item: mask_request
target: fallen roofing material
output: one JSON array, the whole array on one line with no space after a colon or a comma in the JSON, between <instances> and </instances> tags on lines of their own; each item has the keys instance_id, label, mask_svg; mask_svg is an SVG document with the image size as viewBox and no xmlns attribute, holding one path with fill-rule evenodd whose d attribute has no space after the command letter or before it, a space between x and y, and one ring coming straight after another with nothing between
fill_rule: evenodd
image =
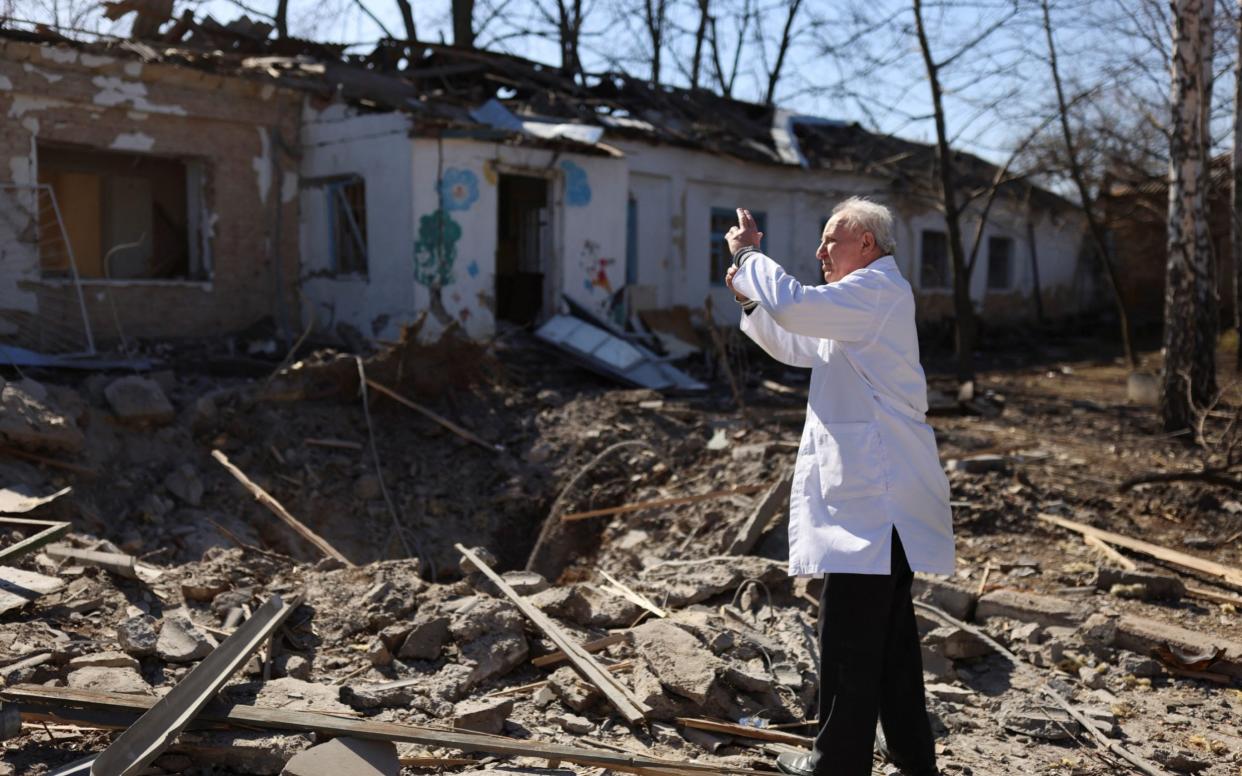
<instances>
[{"instance_id":1,"label":"fallen roofing material","mask_svg":"<svg viewBox=\"0 0 1242 776\"><path fill-rule=\"evenodd\" d=\"M87 773L97 776L128 776L139 772L154 760L212 699L220 689L278 627L299 603L297 598L287 603L275 594L170 691L119 736L101 755L74 764L56 772L56 776Z\"/></svg>"},{"instance_id":2,"label":"fallen roofing material","mask_svg":"<svg viewBox=\"0 0 1242 776\"><path fill-rule=\"evenodd\" d=\"M32 526L40 529L36 533L5 548L0 548L0 564L20 557L66 534L71 526L69 522L63 522L16 518L0 518L0 528L20 528ZM67 488L60 492L66 492Z\"/></svg>"},{"instance_id":3,"label":"fallen roofing material","mask_svg":"<svg viewBox=\"0 0 1242 776\"><path fill-rule=\"evenodd\" d=\"M490 579L497 588L516 605L518 609L556 645L586 680L595 685L630 724L642 723L651 709L636 698L579 644L567 636L553 620L519 594L473 552L458 543L453 546L477 569Z\"/></svg>"},{"instance_id":4,"label":"fallen roofing material","mask_svg":"<svg viewBox=\"0 0 1242 776\"><path fill-rule=\"evenodd\" d=\"M572 315L555 315L534 331L537 338L556 347L572 360L591 370L633 386L663 391L704 391L707 386L667 363L654 353L638 344L627 341L616 334Z\"/></svg>"},{"instance_id":5,"label":"fallen roofing material","mask_svg":"<svg viewBox=\"0 0 1242 776\"><path fill-rule=\"evenodd\" d=\"M732 767L722 763L705 764L692 761L673 761L636 753L584 748L502 736L344 717L328 713L215 703L207 706L197 719L199 723L230 723L242 727L275 730L313 732L330 736L345 736L449 748L465 752L479 752L566 762L641 774L677 774L733 773L757 776L771 772ZM5 708L14 703L22 716L31 721L52 719L86 726L111 727L122 725L136 713L152 707L154 699L144 696L27 684L0 689Z\"/></svg>"}]
</instances>

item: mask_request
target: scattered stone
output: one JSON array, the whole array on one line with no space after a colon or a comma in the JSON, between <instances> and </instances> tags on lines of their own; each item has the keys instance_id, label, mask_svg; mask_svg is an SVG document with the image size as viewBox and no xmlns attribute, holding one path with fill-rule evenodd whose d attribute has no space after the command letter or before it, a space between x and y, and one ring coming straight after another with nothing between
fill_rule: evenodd
<instances>
[{"instance_id":1,"label":"scattered stone","mask_svg":"<svg viewBox=\"0 0 1242 776\"><path fill-rule=\"evenodd\" d=\"M1042 626L1037 623L1021 623L1013 628L1010 632L1010 639L1012 643L1037 645L1043 643L1047 635Z\"/></svg>"},{"instance_id":2,"label":"scattered stone","mask_svg":"<svg viewBox=\"0 0 1242 776\"><path fill-rule=\"evenodd\" d=\"M222 576L191 576L182 581L181 588L184 598L190 601L203 602L213 601L219 595L229 589L229 581Z\"/></svg>"},{"instance_id":3,"label":"scattered stone","mask_svg":"<svg viewBox=\"0 0 1242 776\"><path fill-rule=\"evenodd\" d=\"M557 724L566 732L576 735L584 735L590 733L595 730L595 725L587 718L567 712L558 712L548 715L548 721L552 723Z\"/></svg>"},{"instance_id":4,"label":"scattered stone","mask_svg":"<svg viewBox=\"0 0 1242 776\"><path fill-rule=\"evenodd\" d=\"M1079 723L1070 715L1059 707L1031 703L1023 700L1005 702L1002 706L999 721L1001 726L1009 731L1051 741L1067 740L1073 738L1081 729Z\"/></svg>"},{"instance_id":5,"label":"scattered stone","mask_svg":"<svg viewBox=\"0 0 1242 776\"><path fill-rule=\"evenodd\" d=\"M305 681L310 679L311 671L311 662L301 655L283 654L273 660L273 668L280 674L296 679Z\"/></svg>"},{"instance_id":6,"label":"scattered stone","mask_svg":"<svg viewBox=\"0 0 1242 776\"><path fill-rule=\"evenodd\" d=\"M762 672L730 664L725 666L721 674L721 678L730 685L745 692L761 693L770 691L774 689L774 683L772 678L766 671Z\"/></svg>"},{"instance_id":7,"label":"scattered stone","mask_svg":"<svg viewBox=\"0 0 1242 776\"><path fill-rule=\"evenodd\" d=\"M1120 660L1119 669L1123 672L1138 677L1145 677L1149 678L1161 675L1165 672L1160 663L1152 658L1131 653L1125 653Z\"/></svg>"},{"instance_id":8,"label":"scattered stone","mask_svg":"<svg viewBox=\"0 0 1242 776\"><path fill-rule=\"evenodd\" d=\"M7 444L29 450L72 453L80 452L84 445L84 437L76 422L64 415L48 396L45 387L28 378L17 382L0 381L0 440Z\"/></svg>"},{"instance_id":9,"label":"scattered stone","mask_svg":"<svg viewBox=\"0 0 1242 776\"><path fill-rule=\"evenodd\" d=\"M170 751L188 756L195 762L210 763L211 769L221 772L231 771L247 774L279 774L290 759L299 752L310 748L312 741L310 734L276 734L225 730L221 731L187 731L180 734Z\"/></svg>"},{"instance_id":10,"label":"scattered stone","mask_svg":"<svg viewBox=\"0 0 1242 776\"><path fill-rule=\"evenodd\" d=\"M696 637L679 626L664 620L652 620L632 630L631 635L636 652L641 656L659 678L661 683L671 692L699 704L705 703L715 682L720 661L710 650L706 649Z\"/></svg>"},{"instance_id":11,"label":"scattered stone","mask_svg":"<svg viewBox=\"0 0 1242 776\"><path fill-rule=\"evenodd\" d=\"M969 689L943 683L933 683L925 685L925 691L930 694L944 701L961 704L971 703L975 697L975 693Z\"/></svg>"},{"instance_id":12,"label":"scattered stone","mask_svg":"<svg viewBox=\"0 0 1242 776\"><path fill-rule=\"evenodd\" d=\"M984 621L992 617L1002 617L1027 622L1034 622L1046 627L1053 625L1070 626L1082 621L1084 614L1076 607L1060 599L1011 590L1004 589L991 592L980 598L976 608L975 616L977 620Z\"/></svg>"},{"instance_id":13,"label":"scattered stone","mask_svg":"<svg viewBox=\"0 0 1242 776\"><path fill-rule=\"evenodd\" d=\"M142 657L151 655L155 653L159 639L155 626L158 620L146 614L139 614L122 621L117 627L117 640L122 650L134 657Z\"/></svg>"},{"instance_id":14,"label":"scattered stone","mask_svg":"<svg viewBox=\"0 0 1242 776\"><path fill-rule=\"evenodd\" d=\"M135 669L130 667L88 666L72 671L67 678L68 687L78 689L144 695L152 695L151 687Z\"/></svg>"},{"instance_id":15,"label":"scattered stone","mask_svg":"<svg viewBox=\"0 0 1242 776\"><path fill-rule=\"evenodd\" d=\"M176 663L196 661L206 657L216 646L212 639L201 631L184 614L172 614L165 617L155 648L156 655L164 661Z\"/></svg>"},{"instance_id":16,"label":"scattered stone","mask_svg":"<svg viewBox=\"0 0 1242 776\"><path fill-rule=\"evenodd\" d=\"M966 659L979 657L992 653L993 649L985 642L974 634L956 626L943 626L930 631L923 639L923 643L929 645L939 645L941 654L952 660Z\"/></svg>"},{"instance_id":17,"label":"scattered stone","mask_svg":"<svg viewBox=\"0 0 1242 776\"><path fill-rule=\"evenodd\" d=\"M427 681L422 676L385 683L353 685L344 685L339 688L340 701L356 709L364 710L376 708L408 705L415 696L418 685Z\"/></svg>"},{"instance_id":18,"label":"scattered stone","mask_svg":"<svg viewBox=\"0 0 1242 776\"><path fill-rule=\"evenodd\" d=\"M66 586L63 580L23 569L4 566L0 566L0 614L24 607L42 596L57 592Z\"/></svg>"},{"instance_id":19,"label":"scattered stone","mask_svg":"<svg viewBox=\"0 0 1242 776\"><path fill-rule=\"evenodd\" d=\"M439 658L444 645L449 640L449 617L438 616L416 623L414 627L405 638L397 652L398 657L404 659L435 660Z\"/></svg>"},{"instance_id":20,"label":"scattered stone","mask_svg":"<svg viewBox=\"0 0 1242 776\"><path fill-rule=\"evenodd\" d=\"M377 636L367 645L367 656L373 666L380 667L392 664L393 656L381 638Z\"/></svg>"},{"instance_id":21,"label":"scattered stone","mask_svg":"<svg viewBox=\"0 0 1242 776\"><path fill-rule=\"evenodd\" d=\"M105 667L138 669L140 665L138 660L123 652L112 651L106 652L93 653L72 658L68 663L68 669L73 670L89 667Z\"/></svg>"},{"instance_id":22,"label":"scattered stone","mask_svg":"<svg viewBox=\"0 0 1242 776\"><path fill-rule=\"evenodd\" d=\"M915 575L912 587L912 593L915 599L924 601L937 607L960 620L973 620L978 597L968 588L940 577L935 577L920 573Z\"/></svg>"},{"instance_id":23,"label":"scattered stone","mask_svg":"<svg viewBox=\"0 0 1242 776\"><path fill-rule=\"evenodd\" d=\"M925 674L929 674L937 681L942 682L953 681L957 679L957 674L952 661L945 656L938 645L932 645L922 644L921 649L922 667Z\"/></svg>"},{"instance_id":24,"label":"scattered stone","mask_svg":"<svg viewBox=\"0 0 1242 776\"><path fill-rule=\"evenodd\" d=\"M175 414L172 406L157 382L137 375L131 375L114 380L104 390L105 396L114 413L121 422L136 425L165 425L173 420Z\"/></svg>"},{"instance_id":25,"label":"scattered stone","mask_svg":"<svg viewBox=\"0 0 1242 776\"><path fill-rule=\"evenodd\" d=\"M284 767L281 776L399 776L401 767L395 745L391 742L367 740L345 737L338 737L326 743L314 746L293 756Z\"/></svg>"},{"instance_id":26,"label":"scattered stone","mask_svg":"<svg viewBox=\"0 0 1242 776\"><path fill-rule=\"evenodd\" d=\"M731 742L729 738L713 734L707 731L689 727L683 727L679 729L681 734L686 740L710 753L714 753Z\"/></svg>"},{"instance_id":27,"label":"scattered stone","mask_svg":"<svg viewBox=\"0 0 1242 776\"><path fill-rule=\"evenodd\" d=\"M1081 666L1078 670L1078 675L1083 684L1089 688L1094 689L1105 689L1105 680L1106 668L1101 666L1092 667L1090 666Z\"/></svg>"},{"instance_id":28,"label":"scattered stone","mask_svg":"<svg viewBox=\"0 0 1242 776\"><path fill-rule=\"evenodd\" d=\"M536 706L540 708L544 708L557 698L556 693L546 684L534 692L532 699Z\"/></svg>"},{"instance_id":29,"label":"scattered stone","mask_svg":"<svg viewBox=\"0 0 1242 776\"><path fill-rule=\"evenodd\" d=\"M679 608L704 601L727 592L732 595L743 581L750 578L757 579L775 596L778 590L790 590L791 583L785 563L755 556L738 556L726 564L711 560L670 563L659 563L643 570L640 574L642 583L639 593L645 589L657 592L661 605L671 608Z\"/></svg>"},{"instance_id":30,"label":"scattered stone","mask_svg":"<svg viewBox=\"0 0 1242 776\"><path fill-rule=\"evenodd\" d=\"M580 712L588 710L604 698L602 693L591 684L581 681L576 671L571 666L565 666L553 672L548 678L546 686L567 706L572 710Z\"/></svg>"},{"instance_id":31,"label":"scattered stone","mask_svg":"<svg viewBox=\"0 0 1242 776\"><path fill-rule=\"evenodd\" d=\"M168 474L163 481L166 489L180 500L191 506L200 507L204 493L204 485L195 467L189 463L185 463Z\"/></svg>"},{"instance_id":32,"label":"scattered stone","mask_svg":"<svg viewBox=\"0 0 1242 776\"><path fill-rule=\"evenodd\" d=\"M514 702L512 698L461 702L454 709L453 728L492 734L500 734L503 730L505 722L513 711Z\"/></svg>"}]
</instances>

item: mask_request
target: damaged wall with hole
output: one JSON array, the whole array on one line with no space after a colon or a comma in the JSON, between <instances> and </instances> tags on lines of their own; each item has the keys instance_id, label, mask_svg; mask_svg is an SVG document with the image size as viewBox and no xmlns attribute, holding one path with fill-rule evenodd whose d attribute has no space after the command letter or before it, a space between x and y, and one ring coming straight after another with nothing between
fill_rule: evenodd
<instances>
[{"instance_id":1,"label":"damaged wall with hole","mask_svg":"<svg viewBox=\"0 0 1242 776\"><path fill-rule=\"evenodd\" d=\"M266 316L297 323L292 289L297 270L297 164L288 149L297 146L299 96L291 92L245 79L223 77L190 68L100 56L66 46L37 45L11 40L0 42L0 107L7 119L0 131L0 198L5 199L0 227L0 334L25 347L69 350L81 324L84 305L97 341L107 343L125 337L175 337L236 330ZM71 256L82 286L81 301L74 287Z\"/></svg>"},{"instance_id":2,"label":"damaged wall with hole","mask_svg":"<svg viewBox=\"0 0 1242 776\"><path fill-rule=\"evenodd\" d=\"M433 338L453 324L470 336L483 338L494 331L497 317L523 324L555 312L561 293L603 316L615 307L625 280L627 170L623 159L465 137L429 137L415 129L408 115L398 113L360 114L336 105L308 110L304 120L301 194L302 292L321 329L347 324L368 338L397 339L401 326L427 314L420 336ZM365 262L347 266L354 250L364 252Z\"/></svg>"}]
</instances>

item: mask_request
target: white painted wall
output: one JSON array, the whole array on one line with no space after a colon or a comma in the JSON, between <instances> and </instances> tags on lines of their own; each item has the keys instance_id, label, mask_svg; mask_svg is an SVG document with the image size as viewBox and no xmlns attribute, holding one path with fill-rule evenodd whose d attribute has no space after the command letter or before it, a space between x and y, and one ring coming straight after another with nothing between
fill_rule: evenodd
<instances>
[{"instance_id":1,"label":"white painted wall","mask_svg":"<svg viewBox=\"0 0 1242 776\"><path fill-rule=\"evenodd\" d=\"M347 322L369 337L396 339L401 324L413 321L423 307L416 298L411 250L413 142L408 137L410 122L404 114L391 113L354 115L336 107L322 112L305 112L301 136L302 148L300 198L301 289L306 301L303 315L313 314L318 326L331 330L338 322ZM325 189L315 183L317 179L355 175L362 177L365 187L368 252L367 275L330 275L329 222Z\"/></svg>"}]
</instances>

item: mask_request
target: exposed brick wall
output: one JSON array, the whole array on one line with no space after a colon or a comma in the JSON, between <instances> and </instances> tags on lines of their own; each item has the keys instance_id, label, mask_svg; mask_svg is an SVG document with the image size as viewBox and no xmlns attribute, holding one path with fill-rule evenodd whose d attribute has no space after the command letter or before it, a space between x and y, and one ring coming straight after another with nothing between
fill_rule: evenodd
<instances>
[{"instance_id":1,"label":"exposed brick wall","mask_svg":"<svg viewBox=\"0 0 1242 776\"><path fill-rule=\"evenodd\" d=\"M298 265L298 218L296 184L288 202L281 202L282 180L269 169L275 154L282 170L296 172L296 162L269 141L266 152L261 134L276 129L290 147L297 141L300 104L298 95L244 78L222 77L171 65L154 65L88 56L66 47L44 47L8 41L0 46L0 112L9 117L0 127L0 179L19 180L37 142L71 144L104 150L134 142L125 138L139 133L152 141L148 153L202 161L205 173L204 209L213 222L210 281L202 282L137 281L85 284L87 308L98 339L114 339L113 307L128 337L183 337L232 331L277 312L277 299L283 295L292 329L299 329L294 289ZM65 304L65 286L26 276L16 282L38 292L44 316L73 308ZM270 178L265 198L260 192L258 167L268 168ZM280 255L281 284L277 287L275 256Z\"/></svg>"}]
</instances>

